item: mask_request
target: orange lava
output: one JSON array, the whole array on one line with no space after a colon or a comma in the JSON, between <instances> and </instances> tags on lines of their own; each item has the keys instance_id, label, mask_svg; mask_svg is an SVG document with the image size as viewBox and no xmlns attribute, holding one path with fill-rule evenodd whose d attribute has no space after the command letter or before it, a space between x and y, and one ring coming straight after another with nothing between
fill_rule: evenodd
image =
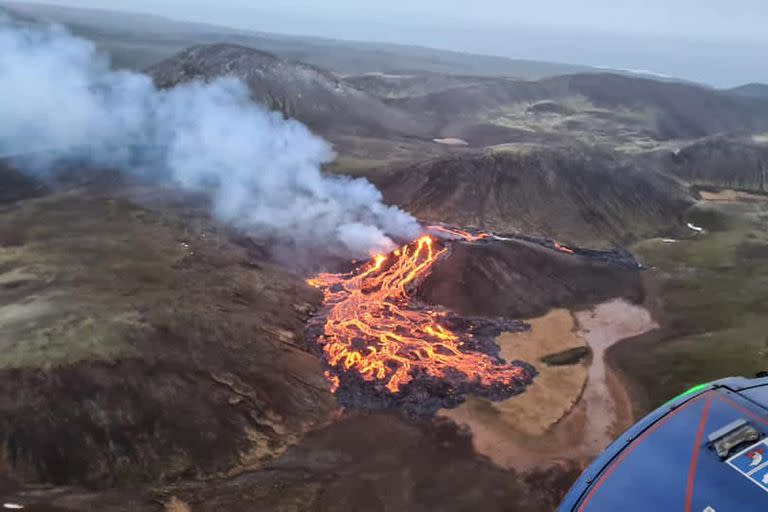
<instances>
[{"instance_id":1,"label":"orange lava","mask_svg":"<svg viewBox=\"0 0 768 512\"><path fill-rule=\"evenodd\" d=\"M554 242L554 246L556 250L570 254L575 254L575 252L571 249L563 245L558 242Z\"/></svg>"},{"instance_id":2,"label":"orange lava","mask_svg":"<svg viewBox=\"0 0 768 512\"><path fill-rule=\"evenodd\" d=\"M440 324L447 314L443 311L421 305L414 308L411 304L412 287L429 274L436 261L445 253L447 249L436 247L435 239L427 235L387 255L379 255L352 272L345 274L321 274L307 281L311 285L324 291L324 306L329 307L322 334L318 339L331 369L326 375L334 393L339 385L339 375L343 372L357 372L364 380L378 382L391 393L397 393L419 373L438 378L460 375L469 382L475 382L485 386L514 384L525 376L525 370L515 366L502 364L484 353L460 350L468 335L455 333Z\"/></svg>"},{"instance_id":3,"label":"orange lava","mask_svg":"<svg viewBox=\"0 0 768 512\"><path fill-rule=\"evenodd\" d=\"M427 228L429 231L442 233L454 238L460 238L470 242L478 241L483 239L492 238L493 235L486 233L473 234L469 232L455 228L450 228L438 225L434 225Z\"/></svg>"}]
</instances>

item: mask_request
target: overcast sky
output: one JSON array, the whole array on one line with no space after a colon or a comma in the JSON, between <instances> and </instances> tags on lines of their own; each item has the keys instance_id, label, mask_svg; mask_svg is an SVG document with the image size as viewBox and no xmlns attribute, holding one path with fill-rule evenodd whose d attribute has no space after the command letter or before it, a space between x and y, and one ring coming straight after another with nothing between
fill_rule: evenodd
<instances>
[{"instance_id":1,"label":"overcast sky","mask_svg":"<svg viewBox=\"0 0 768 512\"><path fill-rule=\"evenodd\" d=\"M170 17L272 32L360 40L406 43L463 51L487 53L512 57L631 69L642 69L723 86L755 81L768 81L768 68L764 63L768 50L768 0L387 0L215 0L42 0L46 3L154 13Z\"/></svg>"}]
</instances>

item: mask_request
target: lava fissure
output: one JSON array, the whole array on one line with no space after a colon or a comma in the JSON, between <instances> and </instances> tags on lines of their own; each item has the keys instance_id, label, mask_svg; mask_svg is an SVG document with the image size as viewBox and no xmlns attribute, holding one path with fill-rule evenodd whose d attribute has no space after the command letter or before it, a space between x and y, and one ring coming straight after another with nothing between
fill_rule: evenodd
<instances>
[{"instance_id":1,"label":"lava fissure","mask_svg":"<svg viewBox=\"0 0 768 512\"><path fill-rule=\"evenodd\" d=\"M438 407L459 404L467 392L500 399L521 393L537 373L534 368L520 361L505 363L498 355L498 348L492 340L501 332L527 329L524 323L500 319L462 319L442 308L422 303L414 299L414 292L438 260L448 254L450 242L439 242L428 234L386 255L378 255L352 272L340 274L323 273L309 280L309 284L323 290L324 310L309 329L315 336L328 367L326 374L333 390L342 402L374 408L417 403L420 411L432 411ZM487 237L462 233L464 241L477 241Z\"/></svg>"}]
</instances>

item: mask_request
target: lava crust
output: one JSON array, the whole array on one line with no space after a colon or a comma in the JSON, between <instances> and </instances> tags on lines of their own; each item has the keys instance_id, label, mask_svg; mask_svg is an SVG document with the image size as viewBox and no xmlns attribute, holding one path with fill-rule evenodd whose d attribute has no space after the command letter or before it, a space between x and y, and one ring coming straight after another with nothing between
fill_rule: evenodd
<instances>
[{"instance_id":1,"label":"lava crust","mask_svg":"<svg viewBox=\"0 0 768 512\"><path fill-rule=\"evenodd\" d=\"M499 400L519 394L532 382L537 372L531 365L521 361L506 362L498 356L499 348L493 340L502 332L521 331L530 328L522 322L499 318L460 317L445 309L415 299L417 289L434 264L448 253L452 242L439 241L427 235L385 256L380 256L347 274L320 274L308 283L324 291L324 307L308 326L307 338L322 355L327 365L326 375L340 403L347 406L371 409L398 408L411 415L429 415L444 407L454 407L462 402L467 393Z\"/></svg>"}]
</instances>

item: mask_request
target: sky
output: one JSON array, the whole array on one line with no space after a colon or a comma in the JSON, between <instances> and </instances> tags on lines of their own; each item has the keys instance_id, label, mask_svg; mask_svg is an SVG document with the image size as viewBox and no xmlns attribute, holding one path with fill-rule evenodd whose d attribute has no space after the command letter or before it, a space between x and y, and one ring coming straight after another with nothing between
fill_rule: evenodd
<instances>
[{"instance_id":1,"label":"sky","mask_svg":"<svg viewBox=\"0 0 768 512\"><path fill-rule=\"evenodd\" d=\"M471 0L287 0L265 2L260 0L44 0L48 3L153 13L178 19L199 21L267 32L422 45L436 48L530 59L649 71L725 87L755 81L768 82L768 68L761 65L768 50L768 32L764 27L768 14L768 0Z\"/></svg>"}]
</instances>

